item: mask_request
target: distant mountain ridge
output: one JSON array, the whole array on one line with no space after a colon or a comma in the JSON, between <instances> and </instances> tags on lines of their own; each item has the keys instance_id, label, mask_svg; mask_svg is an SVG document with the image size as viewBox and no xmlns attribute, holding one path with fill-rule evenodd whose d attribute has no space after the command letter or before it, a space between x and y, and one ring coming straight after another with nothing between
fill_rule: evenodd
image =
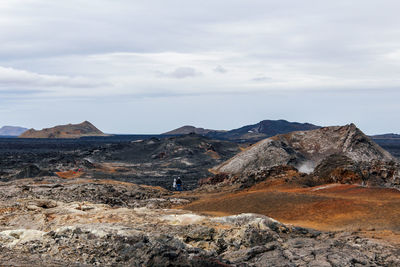
<instances>
[{"instance_id":1,"label":"distant mountain ridge","mask_svg":"<svg viewBox=\"0 0 400 267\"><path fill-rule=\"evenodd\" d=\"M260 122L252 125L244 126L240 128L231 130L226 132L211 132L206 135L214 138L219 138L233 140L246 140L257 141L280 134L283 134L296 131L301 131L314 130L322 127L308 123L291 122L284 120L264 120Z\"/></svg>"},{"instance_id":2,"label":"distant mountain ridge","mask_svg":"<svg viewBox=\"0 0 400 267\"><path fill-rule=\"evenodd\" d=\"M205 135L209 133L210 132L217 132L219 131L208 129L200 128L189 125L186 125L168 132L161 134L164 135L181 135L193 133L201 135Z\"/></svg>"},{"instance_id":3,"label":"distant mountain ridge","mask_svg":"<svg viewBox=\"0 0 400 267\"><path fill-rule=\"evenodd\" d=\"M78 138L86 136L109 136L105 134L88 121L85 121L79 124L72 124L56 126L51 128L47 128L40 130L31 129L25 132L18 137L21 138Z\"/></svg>"},{"instance_id":4,"label":"distant mountain ridge","mask_svg":"<svg viewBox=\"0 0 400 267\"><path fill-rule=\"evenodd\" d=\"M23 133L28 130L27 128L16 126L4 126L0 128L0 136L18 136L22 134Z\"/></svg>"},{"instance_id":5,"label":"distant mountain ridge","mask_svg":"<svg viewBox=\"0 0 400 267\"><path fill-rule=\"evenodd\" d=\"M236 140L257 141L280 134L283 134L295 131L301 131L312 130L321 128L321 126L314 125L309 123L305 123L291 122L284 120L264 120L258 123L241 127L240 128L227 131L221 131L199 128L192 126L185 126L163 134L172 134L176 135L194 133L204 135L211 138L230 140Z\"/></svg>"},{"instance_id":6,"label":"distant mountain ridge","mask_svg":"<svg viewBox=\"0 0 400 267\"><path fill-rule=\"evenodd\" d=\"M374 135L370 137L372 138L375 139L400 139L400 134L389 133L387 134Z\"/></svg>"}]
</instances>

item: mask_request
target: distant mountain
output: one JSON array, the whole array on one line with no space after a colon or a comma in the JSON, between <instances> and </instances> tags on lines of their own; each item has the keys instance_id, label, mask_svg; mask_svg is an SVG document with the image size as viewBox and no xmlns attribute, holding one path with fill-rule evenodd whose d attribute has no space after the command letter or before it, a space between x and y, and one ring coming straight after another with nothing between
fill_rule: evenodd
<instances>
[{"instance_id":1,"label":"distant mountain","mask_svg":"<svg viewBox=\"0 0 400 267\"><path fill-rule=\"evenodd\" d=\"M22 134L23 133L29 129L21 127L15 126L2 126L4 127L0 128L0 136L18 136Z\"/></svg>"},{"instance_id":2,"label":"distant mountain","mask_svg":"<svg viewBox=\"0 0 400 267\"><path fill-rule=\"evenodd\" d=\"M307 123L289 122L285 120L264 120L256 124L244 126L240 128L224 132L210 132L205 135L213 138L233 140L241 140L258 141L279 134L283 134L295 131L304 131L318 129L322 127Z\"/></svg>"},{"instance_id":3,"label":"distant mountain","mask_svg":"<svg viewBox=\"0 0 400 267\"><path fill-rule=\"evenodd\" d=\"M78 138L86 136L108 136L95 127L94 125L87 121L85 121L79 124L70 124L66 125L56 126L52 128L47 128L40 130L31 129L25 132L18 137L20 138Z\"/></svg>"},{"instance_id":4,"label":"distant mountain","mask_svg":"<svg viewBox=\"0 0 400 267\"><path fill-rule=\"evenodd\" d=\"M400 134L388 133L389 134L384 134L371 136L369 137L373 140L383 148L390 152L393 155L399 159L400 159Z\"/></svg>"},{"instance_id":5,"label":"distant mountain","mask_svg":"<svg viewBox=\"0 0 400 267\"><path fill-rule=\"evenodd\" d=\"M210 132L221 132L215 130L200 128L195 127L193 126L187 125L182 127L181 127L165 133L162 134L165 135L181 135L193 133L203 135L205 135Z\"/></svg>"},{"instance_id":6,"label":"distant mountain","mask_svg":"<svg viewBox=\"0 0 400 267\"><path fill-rule=\"evenodd\" d=\"M400 139L400 134L389 133L387 134L375 135L371 136L371 138L376 139Z\"/></svg>"}]
</instances>

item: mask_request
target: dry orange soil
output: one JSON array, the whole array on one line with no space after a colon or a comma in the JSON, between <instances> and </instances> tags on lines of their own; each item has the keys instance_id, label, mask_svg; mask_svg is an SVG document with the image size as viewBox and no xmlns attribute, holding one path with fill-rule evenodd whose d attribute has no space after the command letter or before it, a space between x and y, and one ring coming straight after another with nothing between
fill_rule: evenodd
<instances>
[{"instance_id":1,"label":"dry orange soil","mask_svg":"<svg viewBox=\"0 0 400 267\"><path fill-rule=\"evenodd\" d=\"M392 238L400 243L400 191L394 189L376 188L367 188L354 185L332 184L308 188L280 183L273 184L264 182L256 185L249 189L235 193L199 194L197 200L181 208L205 214L222 216L244 213L254 213L263 214L283 222L299 226L329 231L344 230L354 231L361 230L376 237L385 239Z\"/></svg>"},{"instance_id":2,"label":"dry orange soil","mask_svg":"<svg viewBox=\"0 0 400 267\"><path fill-rule=\"evenodd\" d=\"M77 171L69 170L71 171L60 172L56 172L56 175L61 178L68 179L72 179L81 177L84 173L85 172Z\"/></svg>"}]
</instances>

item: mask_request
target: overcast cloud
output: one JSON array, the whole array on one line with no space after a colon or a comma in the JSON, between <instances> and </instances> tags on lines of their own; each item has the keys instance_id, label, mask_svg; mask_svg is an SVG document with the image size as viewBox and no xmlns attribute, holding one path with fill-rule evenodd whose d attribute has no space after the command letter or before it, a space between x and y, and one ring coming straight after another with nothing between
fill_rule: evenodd
<instances>
[{"instance_id":1,"label":"overcast cloud","mask_svg":"<svg viewBox=\"0 0 400 267\"><path fill-rule=\"evenodd\" d=\"M393 0L314 1L306 0L254 1L225 0L213 1L153 0L143 1L121 0L58 1L46 0L1 0L0 6L0 126L5 124L39 128L65 123L89 120L104 131L126 133L158 133L186 124L210 128L229 129L256 122L263 119L282 119L326 125L354 122L367 133L400 132L399 78L400 64L400 2Z\"/></svg>"}]
</instances>

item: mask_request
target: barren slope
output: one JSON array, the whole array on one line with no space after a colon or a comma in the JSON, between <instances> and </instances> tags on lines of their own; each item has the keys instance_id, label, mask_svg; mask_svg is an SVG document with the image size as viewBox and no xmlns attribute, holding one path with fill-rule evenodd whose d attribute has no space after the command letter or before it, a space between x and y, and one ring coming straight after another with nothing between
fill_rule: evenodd
<instances>
[{"instance_id":1,"label":"barren slope","mask_svg":"<svg viewBox=\"0 0 400 267\"><path fill-rule=\"evenodd\" d=\"M243 173L256 170L262 168L268 168L280 165L291 165L300 169L304 165L312 169L320 163L325 158L334 154L342 154L357 162L365 161L379 160L387 162L395 160L391 155L376 144L358 129L354 124L344 126L326 127L320 129L309 131L302 131L279 135L263 140L224 163L213 169L217 172L232 173Z\"/></svg>"},{"instance_id":2,"label":"barren slope","mask_svg":"<svg viewBox=\"0 0 400 267\"><path fill-rule=\"evenodd\" d=\"M56 126L51 128L46 128L38 131L33 129L28 130L19 136L19 138L79 138L85 136L108 136L102 132L89 122L85 121L79 124L72 124Z\"/></svg>"},{"instance_id":3,"label":"barren slope","mask_svg":"<svg viewBox=\"0 0 400 267\"><path fill-rule=\"evenodd\" d=\"M256 185L250 189L235 193L225 193L213 195L199 195L199 200L184 206L185 209L201 213L223 216L248 212L262 214L269 216L285 223L322 230L348 230L353 231L359 229L370 229L400 231L400 191L395 189L379 188L370 188L351 185L332 184L307 188L284 184L284 181L272 183L268 181Z\"/></svg>"}]
</instances>

